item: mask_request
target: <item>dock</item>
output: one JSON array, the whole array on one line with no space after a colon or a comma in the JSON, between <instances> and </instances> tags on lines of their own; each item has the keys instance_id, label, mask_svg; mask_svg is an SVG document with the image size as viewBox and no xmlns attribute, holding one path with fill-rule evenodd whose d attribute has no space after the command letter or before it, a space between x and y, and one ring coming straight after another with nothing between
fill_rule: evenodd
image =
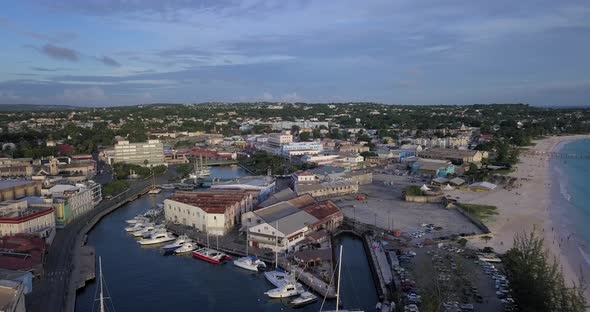
<instances>
[{"instance_id":1,"label":"dock","mask_svg":"<svg viewBox=\"0 0 590 312\"><path fill-rule=\"evenodd\" d=\"M336 292L334 287L329 285L319 278L308 272L301 272L304 270L289 265L287 258L279 254L278 261L278 266L290 272L294 272L300 281L322 296L331 299L336 298ZM246 248L245 244L239 244L225 237L219 237L219 244L217 247L215 238L210 237L210 246L228 254L240 256L246 256ZM207 234L195 231L179 225L173 224L168 224L167 229L177 235L186 235L192 239L198 244L203 246L207 246ZM248 251L249 255L253 255L270 264L275 264L274 252L250 247Z\"/></svg>"},{"instance_id":2,"label":"dock","mask_svg":"<svg viewBox=\"0 0 590 312\"><path fill-rule=\"evenodd\" d=\"M377 277L378 291L381 299L389 299L389 290L388 286L393 280L393 274L386 255L380 242L375 241L369 234L363 235L363 240L368 251L369 251L370 257L371 267Z\"/></svg>"},{"instance_id":3,"label":"dock","mask_svg":"<svg viewBox=\"0 0 590 312\"><path fill-rule=\"evenodd\" d=\"M79 271L74 282L77 290L85 287L86 283L95 279L96 277L96 253L94 247L88 246L80 246L78 257L76 257L77 262L75 266Z\"/></svg>"}]
</instances>

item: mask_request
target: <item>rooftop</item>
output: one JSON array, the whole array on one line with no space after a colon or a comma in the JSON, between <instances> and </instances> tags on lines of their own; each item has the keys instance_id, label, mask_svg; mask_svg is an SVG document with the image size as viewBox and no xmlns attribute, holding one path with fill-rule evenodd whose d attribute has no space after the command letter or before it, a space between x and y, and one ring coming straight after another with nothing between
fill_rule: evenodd
<instances>
[{"instance_id":1,"label":"rooftop","mask_svg":"<svg viewBox=\"0 0 590 312\"><path fill-rule=\"evenodd\" d=\"M249 196L249 192L237 191L203 191L201 192L178 192L168 199L170 200L201 208L203 210L207 213L221 214L225 212L227 208L242 201L245 197Z\"/></svg>"},{"instance_id":2,"label":"rooftop","mask_svg":"<svg viewBox=\"0 0 590 312\"><path fill-rule=\"evenodd\" d=\"M21 286L21 282L17 281L9 280L0 280L0 311L12 311L17 303L19 292L19 287Z\"/></svg>"},{"instance_id":3,"label":"rooftop","mask_svg":"<svg viewBox=\"0 0 590 312\"><path fill-rule=\"evenodd\" d=\"M38 182L30 180L3 180L1 181L0 182L0 189L4 189L21 186L34 184Z\"/></svg>"}]
</instances>

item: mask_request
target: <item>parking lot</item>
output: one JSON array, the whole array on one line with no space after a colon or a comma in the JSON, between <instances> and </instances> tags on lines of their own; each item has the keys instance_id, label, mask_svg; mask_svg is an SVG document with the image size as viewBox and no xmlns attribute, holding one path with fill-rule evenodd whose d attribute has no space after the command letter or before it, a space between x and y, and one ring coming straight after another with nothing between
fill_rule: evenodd
<instances>
[{"instance_id":1,"label":"parking lot","mask_svg":"<svg viewBox=\"0 0 590 312\"><path fill-rule=\"evenodd\" d=\"M347 217L353 218L361 222L378 226L385 229L398 230L408 233L417 232L426 230L425 224L432 224L438 229L426 234L421 239L438 237L464 233L482 233L479 229L457 211L444 208L441 204L431 203L417 203L405 202L402 198L403 182L407 177L400 177L399 185L386 185L378 180L372 184L359 186L359 195L349 195L331 198L342 210ZM360 194L364 198L358 201Z\"/></svg>"}]
</instances>

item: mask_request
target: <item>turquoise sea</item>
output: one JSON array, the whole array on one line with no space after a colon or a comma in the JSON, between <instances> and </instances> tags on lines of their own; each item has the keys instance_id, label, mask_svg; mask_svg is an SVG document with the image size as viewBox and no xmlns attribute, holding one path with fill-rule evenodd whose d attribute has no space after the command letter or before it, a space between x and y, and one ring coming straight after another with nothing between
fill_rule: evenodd
<instances>
[{"instance_id":1,"label":"turquoise sea","mask_svg":"<svg viewBox=\"0 0 590 312\"><path fill-rule=\"evenodd\" d=\"M557 222L558 228L554 235L554 241L549 243L559 244L563 251L572 256L571 262L573 269L582 274L587 281L590 265L590 159L561 157L552 159L552 172L552 216ZM562 143L558 148L558 152L563 153L590 156L590 138Z\"/></svg>"}]
</instances>

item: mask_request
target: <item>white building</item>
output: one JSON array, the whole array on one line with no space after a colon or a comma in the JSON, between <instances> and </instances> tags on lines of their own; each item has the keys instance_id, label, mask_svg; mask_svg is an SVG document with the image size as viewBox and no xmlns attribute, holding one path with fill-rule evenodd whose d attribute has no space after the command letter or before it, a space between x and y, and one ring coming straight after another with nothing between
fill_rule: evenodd
<instances>
[{"instance_id":1,"label":"white building","mask_svg":"<svg viewBox=\"0 0 590 312\"><path fill-rule=\"evenodd\" d=\"M158 140L148 140L147 142L131 143L128 141L119 141L114 147L114 158L112 159L112 163L119 163L119 162L138 165L156 166L165 164L164 159L164 153L163 144Z\"/></svg>"},{"instance_id":2,"label":"white building","mask_svg":"<svg viewBox=\"0 0 590 312\"><path fill-rule=\"evenodd\" d=\"M328 154L324 155L307 155L302 157L301 160L307 163L319 165L325 165L330 164L336 160L339 156L340 155L334 154Z\"/></svg>"},{"instance_id":3,"label":"white building","mask_svg":"<svg viewBox=\"0 0 590 312\"><path fill-rule=\"evenodd\" d=\"M90 181L86 183L79 183L75 185L63 184L56 185L46 191L46 195L50 196L48 200L52 201L55 211L55 215L57 227L63 227L73 220L83 215L95 207L102 199L101 188L100 184Z\"/></svg>"},{"instance_id":4,"label":"white building","mask_svg":"<svg viewBox=\"0 0 590 312\"><path fill-rule=\"evenodd\" d=\"M164 211L166 221L193 227L203 232L214 235L224 235L240 222L241 215L252 210L254 205L252 193L245 191L208 191L206 192L178 192L173 196L164 201Z\"/></svg>"},{"instance_id":5,"label":"white building","mask_svg":"<svg viewBox=\"0 0 590 312\"><path fill-rule=\"evenodd\" d=\"M270 133L268 137L268 144L275 147L279 147L283 145L288 144L293 142L293 136L289 133Z\"/></svg>"},{"instance_id":6,"label":"white building","mask_svg":"<svg viewBox=\"0 0 590 312\"><path fill-rule=\"evenodd\" d=\"M4 236L13 235L19 233L28 233L37 235L42 238L49 238L55 231L56 225L54 215L54 209L50 204L42 205L29 205L26 200L9 200L0 202L0 236Z\"/></svg>"},{"instance_id":7,"label":"white building","mask_svg":"<svg viewBox=\"0 0 590 312\"><path fill-rule=\"evenodd\" d=\"M293 142L286 144L282 145L281 150L282 155L290 157L292 156L313 155L317 155L322 152L323 148L320 142Z\"/></svg>"},{"instance_id":8,"label":"white building","mask_svg":"<svg viewBox=\"0 0 590 312\"><path fill-rule=\"evenodd\" d=\"M324 127L328 128L329 124L327 121L316 121L304 120L302 121L282 121L276 122L272 124L272 129L275 130L287 129L292 129L293 126L297 126L301 129L308 128L319 128L323 126Z\"/></svg>"},{"instance_id":9,"label":"white building","mask_svg":"<svg viewBox=\"0 0 590 312\"><path fill-rule=\"evenodd\" d=\"M226 181L214 184L211 187L212 190L237 190L252 191L253 197L256 192L257 194L253 199L256 204L261 202L265 200L275 192L276 186L275 179L271 176L245 176L231 181Z\"/></svg>"}]
</instances>

